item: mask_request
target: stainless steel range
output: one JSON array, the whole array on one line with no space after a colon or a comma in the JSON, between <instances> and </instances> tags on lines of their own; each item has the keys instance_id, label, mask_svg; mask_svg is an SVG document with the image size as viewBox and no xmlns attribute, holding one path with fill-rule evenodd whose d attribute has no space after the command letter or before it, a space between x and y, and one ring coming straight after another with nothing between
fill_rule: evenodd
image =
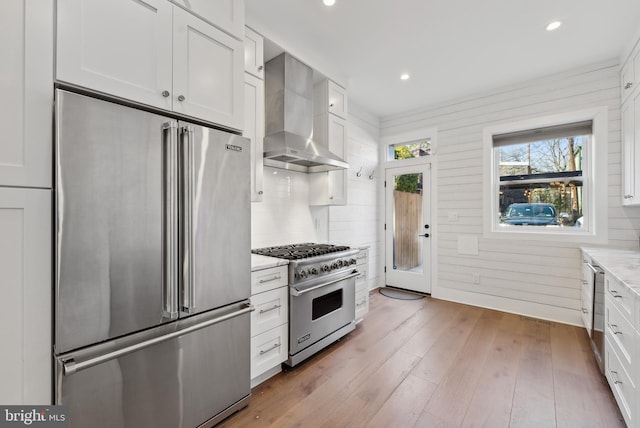
<instances>
[{"instance_id":1,"label":"stainless steel range","mask_svg":"<svg viewBox=\"0 0 640 428\"><path fill-rule=\"evenodd\" d=\"M345 335L355 328L355 278L359 273L355 270L357 249L327 244L304 243L291 245L253 249L252 253L289 260L289 357L285 364L294 366Z\"/></svg>"}]
</instances>

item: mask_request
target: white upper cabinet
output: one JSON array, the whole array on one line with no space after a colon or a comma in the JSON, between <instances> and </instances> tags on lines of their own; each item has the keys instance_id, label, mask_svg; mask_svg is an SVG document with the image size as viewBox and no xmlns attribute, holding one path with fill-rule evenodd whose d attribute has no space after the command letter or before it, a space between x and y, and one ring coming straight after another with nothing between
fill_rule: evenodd
<instances>
[{"instance_id":1,"label":"white upper cabinet","mask_svg":"<svg viewBox=\"0 0 640 428\"><path fill-rule=\"evenodd\" d=\"M347 90L332 81L327 79L315 85L314 98L314 108L317 115L320 111L325 111L347 120L348 105L347 100Z\"/></svg>"},{"instance_id":2,"label":"white upper cabinet","mask_svg":"<svg viewBox=\"0 0 640 428\"><path fill-rule=\"evenodd\" d=\"M245 28L244 49L245 72L249 73L260 79L264 79L264 38L249 28Z\"/></svg>"},{"instance_id":3,"label":"white upper cabinet","mask_svg":"<svg viewBox=\"0 0 640 428\"><path fill-rule=\"evenodd\" d=\"M228 33L240 40L243 40L244 22L244 0L171 0L171 1Z\"/></svg>"},{"instance_id":4,"label":"white upper cabinet","mask_svg":"<svg viewBox=\"0 0 640 428\"><path fill-rule=\"evenodd\" d=\"M238 129L243 129L244 80L243 67L243 43L181 9L174 9L174 42L173 46L174 60L173 110L180 113Z\"/></svg>"},{"instance_id":5,"label":"white upper cabinet","mask_svg":"<svg viewBox=\"0 0 640 428\"><path fill-rule=\"evenodd\" d=\"M324 80L314 85L314 140L328 148L331 152L346 161L348 152L347 133L347 97L346 90L330 80ZM347 205L348 169L336 170L309 174L310 195L309 200L310 205Z\"/></svg>"},{"instance_id":6,"label":"white upper cabinet","mask_svg":"<svg viewBox=\"0 0 640 428\"><path fill-rule=\"evenodd\" d=\"M621 111L622 121L622 205L640 205L640 80L640 44L630 55L620 73L622 104Z\"/></svg>"},{"instance_id":7,"label":"white upper cabinet","mask_svg":"<svg viewBox=\"0 0 640 428\"><path fill-rule=\"evenodd\" d=\"M52 146L51 142L53 89L53 46L52 42L54 9L52 1L37 2L22 0L0 1L0 26L2 33L0 40L0 55L2 62L0 77L0 87L3 95L0 101L0 127L2 131L0 138L0 186L52 188Z\"/></svg>"},{"instance_id":8,"label":"white upper cabinet","mask_svg":"<svg viewBox=\"0 0 640 428\"><path fill-rule=\"evenodd\" d=\"M166 110L177 112L234 129L241 129L243 110L243 46L241 38L235 38L166 0L65 0L57 2L57 51L56 80L68 83ZM214 5L222 2L210 2L211 10L203 2L189 1L193 8L205 15L215 9Z\"/></svg>"},{"instance_id":9,"label":"white upper cabinet","mask_svg":"<svg viewBox=\"0 0 640 428\"><path fill-rule=\"evenodd\" d=\"M79 85L109 94L165 109L172 109L172 5L165 0L66 0L57 2L57 52L56 75L57 80Z\"/></svg>"},{"instance_id":10,"label":"white upper cabinet","mask_svg":"<svg viewBox=\"0 0 640 428\"><path fill-rule=\"evenodd\" d=\"M264 81L259 79L252 75L245 73L245 102L244 129L243 136L251 139L251 202L258 202L262 200L263 190L263 142L265 130L265 116L264 107L265 103L264 86Z\"/></svg>"}]
</instances>

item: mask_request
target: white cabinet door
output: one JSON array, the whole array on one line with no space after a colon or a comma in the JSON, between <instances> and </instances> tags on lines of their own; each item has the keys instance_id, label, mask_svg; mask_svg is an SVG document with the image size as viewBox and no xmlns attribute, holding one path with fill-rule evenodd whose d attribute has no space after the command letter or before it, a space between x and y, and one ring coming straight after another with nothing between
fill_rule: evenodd
<instances>
[{"instance_id":1,"label":"white cabinet door","mask_svg":"<svg viewBox=\"0 0 640 428\"><path fill-rule=\"evenodd\" d=\"M328 146L330 151L346 161L347 159L347 125L345 120L337 116L330 114L328 116ZM347 205L347 169L342 170L328 171L328 183L329 205Z\"/></svg>"},{"instance_id":2,"label":"white cabinet door","mask_svg":"<svg viewBox=\"0 0 640 428\"><path fill-rule=\"evenodd\" d=\"M0 102L0 128L2 132L0 139L0 185L51 188L52 145L51 141L52 118L51 111L53 100L53 47L52 43L54 10L52 1L37 2L22 0L0 1L0 26L2 33L0 40L0 55L2 62L0 77L0 88L2 95Z\"/></svg>"},{"instance_id":3,"label":"white cabinet door","mask_svg":"<svg viewBox=\"0 0 640 428\"><path fill-rule=\"evenodd\" d=\"M264 81L261 80L245 72L245 95L244 106L245 110L244 121L244 129L243 136L251 139L251 202L262 201L263 189L263 142L265 129L264 94Z\"/></svg>"},{"instance_id":4,"label":"white cabinet door","mask_svg":"<svg viewBox=\"0 0 640 428\"><path fill-rule=\"evenodd\" d=\"M57 2L57 48L56 79L164 109L171 109L172 74L172 5L164 0L66 0Z\"/></svg>"},{"instance_id":5,"label":"white cabinet door","mask_svg":"<svg viewBox=\"0 0 640 428\"><path fill-rule=\"evenodd\" d=\"M174 83L173 106L174 111L237 129L243 129L244 80L243 65L244 47L241 41L233 38L180 8L174 8Z\"/></svg>"},{"instance_id":6,"label":"white cabinet door","mask_svg":"<svg viewBox=\"0 0 640 428\"><path fill-rule=\"evenodd\" d=\"M255 76L260 79L264 79L264 38L249 28L245 28L244 45L245 71Z\"/></svg>"},{"instance_id":7,"label":"white cabinet door","mask_svg":"<svg viewBox=\"0 0 640 428\"><path fill-rule=\"evenodd\" d=\"M8 405L52 404L51 307L52 286L51 257L51 190L0 188L0 272L2 280L0 290L3 309L0 313L0 337L2 341L3 359L0 369L0 403Z\"/></svg>"},{"instance_id":8,"label":"white cabinet door","mask_svg":"<svg viewBox=\"0 0 640 428\"><path fill-rule=\"evenodd\" d=\"M638 203L635 193L635 143L634 104L632 100L622 105L622 125L623 129L622 142L622 164L623 168L622 181L622 205L629 205Z\"/></svg>"},{"instance_id":9,"label":"white cabinet door","mask_svg":"<svg viewBox=\"0 0 640 428\"><path fill-rule=\"evenodd\" d=\"M188 10L198 16L242 41L244 26L244 0L171 0L176 4Z\"/></svg>"}]
</instances>

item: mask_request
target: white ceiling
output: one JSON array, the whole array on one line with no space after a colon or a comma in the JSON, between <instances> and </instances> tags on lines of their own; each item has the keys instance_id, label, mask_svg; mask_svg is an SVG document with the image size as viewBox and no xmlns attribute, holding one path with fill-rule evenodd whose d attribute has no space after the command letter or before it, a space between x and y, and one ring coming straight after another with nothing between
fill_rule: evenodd
<instances>
[{"instance_id":1,"label":"white ceiling","mask_svg":"<svg viewBox=\"0 0 640 428\"><path fill-rule=\"evenodd\" d=\"M349 99L379 118L455 99L606 60L617 59L640 32L640 0L337 0L333 7L325 7L321 0L246 0L246 23L271 41L329 77L348 87ZM545 32L546 23L556 19L563 20L563 26L554 32ZM404 71L412 75L410 80L402 81L398 78ZM267 43L272 53L274 44Z\"/></svg>"}]
</instances>

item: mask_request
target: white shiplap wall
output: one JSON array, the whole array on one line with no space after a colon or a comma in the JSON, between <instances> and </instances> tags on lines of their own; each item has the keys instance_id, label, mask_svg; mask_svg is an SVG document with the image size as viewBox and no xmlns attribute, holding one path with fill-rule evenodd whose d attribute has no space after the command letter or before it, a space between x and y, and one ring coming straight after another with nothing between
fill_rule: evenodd
<instances>
[{"instance_id":1,"label":"white shiplap wall","mask_svg":"<svg viewBox=\"0 0 640 428\"><path fill-rule=\"evenodd\" d=\"M579 324L581 260L578 244L565 242L549 243L525 239L513 241L483 238L483 127L599 106L608 107L608 195L604 199L608 204L608 225L609 245L637 249L640 226L640 209L621 207L621 129L618 61L609 61L461 100L381 119L381 134L383 138L415 130L434 127L438 129L437 168L437 188L434 195L437 199L437 212L431 214L436 219L437 243L436 281L432 296L544 318ZM479 255L462 255L458 253L458 236L476 236L479 241ZM448 212L458 212L458 222L448 221ZM480 274L480 285L473 282L474 273Z\"/></svg>"},{"instance_id":2,"label":"white shiplap wall","mask_svg":"<svg viewBox=\"0 0 640 428\"><path fill-rule=\"evenodd\" d=\"M329 241L343 243L353 246L369 246L368 287L371 289L382 285L381 274L382 256L381 241L379 231L379 204L377 191L379 184L378 170L379 134L379 123L377 118L371 115L353 103L349 103L349 109L347 134L348 142L348 162L350 166L348 174L347 206L333 206L329 208ZM361 177L356 175L361 168ZM368 178L373 174L373 179Z\"/></svg>"}]
</instances>

